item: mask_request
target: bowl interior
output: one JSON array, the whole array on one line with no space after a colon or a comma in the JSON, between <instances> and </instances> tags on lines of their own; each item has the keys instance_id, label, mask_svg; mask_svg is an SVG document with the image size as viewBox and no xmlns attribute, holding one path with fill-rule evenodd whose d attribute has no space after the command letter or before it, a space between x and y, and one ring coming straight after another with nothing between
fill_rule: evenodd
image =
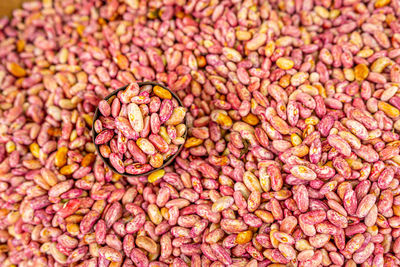
<instances>
[{"instance_id":1,"label":"bowl interior","mask_svg":"<svg viewBox=\"0 0 400 267\"><path fill-rule=\"evenodd\" d=\"M103 161L107 166L109 168L114 172L121 175L126 176L133 177L146 176L156 171L164 168L173 162L176 157L180 153L184 146L184 143L179 146L178 151L174 155L170 156L166 162L160 167L147 172L142 174L135 175L127 173L119 173L111 164L108 158L104 158L100 153L99 146L95 144L96 151ZM178 96L168 88L163 85L153 82L138 82L139 88L146 85L159 86L169 91L172 95L178 102L180 106L183 106L182 102ZM97 136L99 134L94 131L94 125L95 121L99 118L100 114L98 107L97 107L94 114L92 129L92 132L93 144ZM117 95L120 90L125 90L127 86L119 88L114 91L104 98L104 100L109 100L112 96ZM186 140L187 134L187 124L186 129L182 137ZM186 115L184 119L186 125Z\"/></svg>"}]
</instances>

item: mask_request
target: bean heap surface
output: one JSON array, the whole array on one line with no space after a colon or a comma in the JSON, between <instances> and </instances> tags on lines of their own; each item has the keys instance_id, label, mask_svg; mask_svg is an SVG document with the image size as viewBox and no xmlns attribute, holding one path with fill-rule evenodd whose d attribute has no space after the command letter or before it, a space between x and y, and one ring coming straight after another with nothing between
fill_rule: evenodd
<instances>
[{"instance_id":1,"label":"bean heap surface","mask_svg":"<svg viewBox=\"0 0 400 267\"><path fill-rule=\"evenodd\" d=\"M400 91L400 0L148 0L43 0L26 3L9 18L0 20L0 266L56 266L137 266L141 267L222 266L316 266L400 266ZM157 133L171 148L180 145L181 122L175 121L170 128L161 106L165 103L170 107L185 109L188 138L174 163L147 176L127 177L112 172L97 155L91 132L95 108L100 107L103 118L96 121L97 143L121 171L134 172L139 163L156 168L167 152L150 140ZM137 91L136 81L154 81L171 89L182 101L184 107L178 107L172 99L151 100L149 88ZM109 103L102 100L113 91L130 83L130 88ZM127 125L135 132L124 132ZM142 96L151 102L142 104Z\"/></svg>"}]
</instances>

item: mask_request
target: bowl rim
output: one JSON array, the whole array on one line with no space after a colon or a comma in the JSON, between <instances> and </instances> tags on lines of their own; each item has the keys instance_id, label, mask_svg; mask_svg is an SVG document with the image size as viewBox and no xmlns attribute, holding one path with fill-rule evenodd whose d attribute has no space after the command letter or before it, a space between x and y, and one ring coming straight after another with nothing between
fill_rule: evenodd
<instances>
[{"instance_id":1,"label":"bowl rim","mask_svg":"<svg viewBox=\"0 0 400 267\"><path fill-rule=\"evenodd\" d=\"M95 139L98 134L94 129L94 125L96 121L100 116L99 106L97 106L93 116L92 131L92 140L95 146L98 155L106 165L110 169L115 173L124 176L132 177L136 177L147 176L154 172L158 171L166 167L171 164L180 153L184 147L187 137L187 131L188 133L186 115L185 113L184 121L186 128L184 134L181 136L184 138L185 142L179 146L178 151L173 155L168 158L168 159L161 167L153 169L147 172L140 174L119 173L111 164L108 158L103 157L100 152L99 145L95 144ZM171 90L167 87L163 85L156 82L146 81L148 82L136 82L141 87L146 85L159 86L169 91L172 95L178 102L180 106L184 107L182 102L180 98ZM111 93L102 99L108 101L110 98L118 94L118 92L126 89L128 85L119 88L115 90Z\"/></svg>"}]
</instances>

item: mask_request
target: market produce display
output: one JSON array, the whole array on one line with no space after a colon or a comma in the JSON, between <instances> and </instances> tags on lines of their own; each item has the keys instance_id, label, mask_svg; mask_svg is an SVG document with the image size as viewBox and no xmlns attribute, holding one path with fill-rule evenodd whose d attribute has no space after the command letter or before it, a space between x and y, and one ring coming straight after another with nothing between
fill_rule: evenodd
<instances>
[{"instance_id":1,"label":"market produce display","mask_svg":"<svg viewBox=\"0 0 400 267\"><path fill-rule=\"evenodd\" d=\"M45 0L26 3L9 18L0 19L0 266L107 266L172 267L191 266L300 266L400 266L400 91L400 0L394 0L242 0L107 0ZM184 143L179 138L184 126L188 136L183 149L172 164L149 175L130 177L111 172L97 153L92 134L93 123L102 155L111 158L120 172L132 169L132 164L148 164L153 168L159 166L165 147L153 146L152 134L172 148ZM155 88L137 88L137 81L152 81L165 85L182 100L182 108ZM128 85L135 95L126 90L109 103L103 99L117 89ZM94 112L98 106L103 117L94 122ZM170 123L171 117L181 118L184 112L186 117ZM122 124L130 126L128 133Z\"/></svg>"}]
</instances>

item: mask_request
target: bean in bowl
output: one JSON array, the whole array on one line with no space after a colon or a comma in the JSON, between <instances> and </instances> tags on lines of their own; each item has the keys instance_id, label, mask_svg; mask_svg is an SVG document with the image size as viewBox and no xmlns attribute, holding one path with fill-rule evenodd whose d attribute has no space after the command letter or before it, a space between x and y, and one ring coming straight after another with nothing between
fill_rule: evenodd
<instances>
[{"instance_id":1,"label":"bean in bowl","mask_svg":"<svg viewBox=\"0 0 400 267\"><path fill-rule=\"evenodd\" d=\"M119 174L138 175L147 174L170 163L185 142L186 132L185 118L186 110L182 105L178 97L166 88L156 83L132 83L125 87L120 88L100 102L95 117L93 128L94 141L99 153L108 166Z\"/></svg>"}]
</instances>

